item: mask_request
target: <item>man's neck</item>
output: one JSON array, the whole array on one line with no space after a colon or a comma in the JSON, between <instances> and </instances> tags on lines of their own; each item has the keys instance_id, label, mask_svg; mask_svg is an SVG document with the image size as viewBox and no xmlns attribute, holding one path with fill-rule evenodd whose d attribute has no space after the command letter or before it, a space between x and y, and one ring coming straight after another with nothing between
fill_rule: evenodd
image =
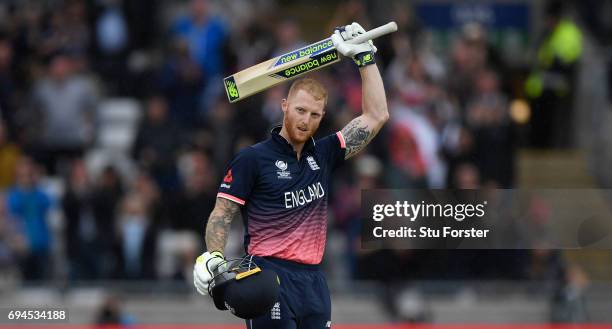
<instances>
[{"instance_id":1,"label":"man's neck","mask_svg":"<svg viewBox=\"0 0 612 329\"><path fill-rule=\"evenodd\" d=\"M303 149L304 145L304 143L297 143L293 142L288 133L284 125L279 133L280 137L281 136L290 144L297 155L297 158L300 159L301 153Z\"/></svg>"}]
</instances>

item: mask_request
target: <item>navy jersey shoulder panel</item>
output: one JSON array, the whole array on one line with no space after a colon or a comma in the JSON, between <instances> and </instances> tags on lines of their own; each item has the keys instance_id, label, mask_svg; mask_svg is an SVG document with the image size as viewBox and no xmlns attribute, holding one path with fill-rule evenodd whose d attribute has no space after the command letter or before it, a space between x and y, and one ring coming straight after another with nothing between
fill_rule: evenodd
<instances>
[{"instance_id":1,"label":"navy jersey shoulder panel","mask_svg":"<svg viewBox=\"0 0 612 329\"><path fill-rule=\"evenodd\" d=\"M225 171L225 175L218 190L218 196L227 198L244 205L251 195L251 192L254 186L259 173L258 162L258 153L256 147L256 145L245 148L238 152L227 167Z\"/></svg>"},{"instance_id":2,"label":"navy jersey shoulder panel","mask_svg":"<svg viewBox=\"0 0 612 329\"><path fill-rule=\"evenodd\" d=\"M343 164L345 160L345 148L340 139L341 138L338 133L334 133L316 140L315 144L316 146L316 151L324 160L332 170L337 168Z\"/></svg>"}]
</instances>

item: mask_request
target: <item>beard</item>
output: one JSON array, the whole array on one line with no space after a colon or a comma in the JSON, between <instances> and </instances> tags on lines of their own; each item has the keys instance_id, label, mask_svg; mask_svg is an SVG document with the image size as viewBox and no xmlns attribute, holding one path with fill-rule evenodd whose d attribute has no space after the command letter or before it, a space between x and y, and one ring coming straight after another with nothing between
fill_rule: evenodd
<instances>
[{"instance_id":1,"label":"beard","mask_svg":"<svg viewBox=\"0 0 612 329\"><path fill-rule=\"evenodd\" d=\"M284 125L291 141L291 142L296 143L301 143L299 144L305 143L314 135L314 131L309 128L307 131L303 131L298 128L299 124L293 122L286 117L284 119Z\"/></svg>"}]
</instances>

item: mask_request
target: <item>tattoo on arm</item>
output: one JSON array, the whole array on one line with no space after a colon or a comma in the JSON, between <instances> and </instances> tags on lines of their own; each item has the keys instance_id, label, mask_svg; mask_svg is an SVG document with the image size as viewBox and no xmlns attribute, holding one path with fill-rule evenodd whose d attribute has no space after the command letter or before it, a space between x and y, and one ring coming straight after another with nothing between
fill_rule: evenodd
<instances>
[{"instance_id":1,"label":"tattoo on arm","mask_svg":"<svg viewBox=\"0 0 612 329\"><path fill-rule=\"evenodd\" d=\"M364 124L360 118L356 118L343 128L341 132L345 140L346 145L345 160L353 156L363 149L373 138L377 133L365 123Z\"/></svg>"},{"instance_id":2,"label":"tattoo on arm","mask_svg":"<svg viewBox=\"0 0 612 329\"><path fill-rule=\"evenodd\" d=\"M226 244L232 220L240 213L240 206L236 203L223 198L217 198L216 205L209 218L206 229L206 236L205 238L208 251L219 251L223 252Z\"/></svg>"}]
</instances>

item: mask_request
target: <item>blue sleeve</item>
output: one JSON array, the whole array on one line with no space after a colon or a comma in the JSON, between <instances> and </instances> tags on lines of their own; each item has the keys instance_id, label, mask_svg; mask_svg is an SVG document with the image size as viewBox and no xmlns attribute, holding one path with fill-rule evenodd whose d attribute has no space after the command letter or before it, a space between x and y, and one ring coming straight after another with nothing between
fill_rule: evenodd
<instances>
[{"instance_id":1,"label":"blue sleeve","mask_svg":"<svg viewBox=\"0 0 612 329\"><path fill-rule=\"evenodd\" d=\"M316 146L321 155L325 160L328 165L333 170L339 167L344 163L345 159L345 151L346 147L344 138L339 130L338 132L327 136L317 140L316 142Z\"/></svg>"},{"instance_id":2,"label":"blue sleeve","mask_svg":"<svg viewBox=\"0 0 612 329\"><path fill-rule=\"evenodd\" d=\"M181 17L175 21L171 26L170 28L170 32L171 36L176 37L186 37L189 29L190 27L190 23L187 17Z\"/></svg>"},{"instance_id":3,"label":"blue sleeve","mask_svg":"<svg viewBox=\"0 0 612 329\"><path fill-rule=\"evenodd\" d=\"M53 205L54 207L54 201L49 195L42 191L41 190L40 194L42 206L43 208L45 213L49 211L50 207L51 209Z\"/></svg>"},{"instance_id":4,"label":"blue sleeve","mask_svg":"<svg viewBox=\"0 0 612 329\"><path fill-rule=\"evenodd\" d=\"M245 205L249 198L257 177L258 171L256 155L256 152L251 146L239 152L226 168L222 181L218 190L217 197L221 197L235 202L241 205Z\"/></svg>"},{"instance_id":5,"label":"blue sleeve","mask_svg":"<svg viewBox=\"0 0 612 329\"><path fill-rule=\"evenodd\" d=\"M223 40L227 38L229 33L228 32L227 25L223 19L219 18L215 18L211 24L212 24L212 29L213 29L215 33L214 34L218 36L219 40Z\"/></svg>"},{"instance_id":6,"label":"blue sleeve","mask_svg":"<svg viewBox=\"0 0 612 329\"><path fill-rule=\"evenodd\" d=\"M6 198L7 206L9 213L12 216L18 216L19 214L18 207L19 209L19 201L20 201L16 193L12 189L8 194Z\"/></svg>"}]
</instances>

